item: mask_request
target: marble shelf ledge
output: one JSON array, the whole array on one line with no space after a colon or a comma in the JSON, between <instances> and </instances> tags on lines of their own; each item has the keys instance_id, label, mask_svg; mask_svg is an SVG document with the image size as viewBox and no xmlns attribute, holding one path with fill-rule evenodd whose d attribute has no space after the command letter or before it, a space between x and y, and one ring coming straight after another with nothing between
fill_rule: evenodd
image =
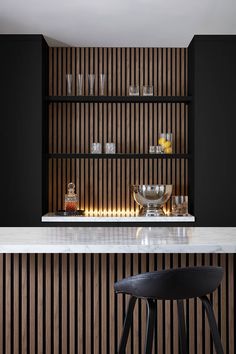
<instances>
[{"instance_id":1,"label":"marble shelf ledge","mask_svg":"<svg viewBox=\"0 0 236 354\"><path fill-rule=\"evenodd\" d=\"M165 216L153 217L131 216L59 216L54 213L49 213L42 216L42 222L82 222L89 223L94 222L117 223L132 222L136 223L143 222L141 223L160 222L195 222L195 217L191 215L183 216Z\"/></svg>"},{"instance_id":2,"label":"marble shelf ledge","mask_svg":"<svg viewBox=\"0 0 236 354\"><path fill-rule=\"evenodd\" d=\"M148 227L144 226L140 227L134 226L121 227L117 226L104 227L100 226L68 227L63 226L57 227L49 226L51 227L18 227L0 228L0 253L105 253L208 253L236 253L236 228L190 227L164 227L156 226Z\"/></svg>"}]
</instances>

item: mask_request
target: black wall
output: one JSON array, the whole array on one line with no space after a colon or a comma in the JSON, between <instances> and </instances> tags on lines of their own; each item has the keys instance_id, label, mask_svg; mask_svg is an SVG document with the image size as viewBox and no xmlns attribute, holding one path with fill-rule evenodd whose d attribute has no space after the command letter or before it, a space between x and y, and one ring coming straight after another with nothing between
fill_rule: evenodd
<instances>
[{"instance_id":1,"label":"black wall","mask_svg":"<svg viewBox=\"0 0 236 354\"><path fill-rule=\"evenodd\" d=\"M0 213L0 226L39 226L42 213L45 209L42 203L42 198L44 189L41 177L45 174L43 162L43 148L42 139L46 114L44 103L45 99L47 83L46 71L47 59L47 46L42 36L38 35L0 35L0 96L1 100L0 113L1 120L0 139L1 162L0 166L0 186L1 190Z\"/></svg>"},{"instance_id":2,"label":"black wall","mask_svg":"<svg viewBox=\"0 0 236 354\"><path fill-rule=\"evenodd\" d=\"M190 151L193 155L190 165L189 177L190 187L191 211L196 217L196 226L236 226L236 102L236 36L195 36L189 47L189 94L193 96L193 101L189 117L190 138L189 145Z\"/></svg>"}]
</instances>

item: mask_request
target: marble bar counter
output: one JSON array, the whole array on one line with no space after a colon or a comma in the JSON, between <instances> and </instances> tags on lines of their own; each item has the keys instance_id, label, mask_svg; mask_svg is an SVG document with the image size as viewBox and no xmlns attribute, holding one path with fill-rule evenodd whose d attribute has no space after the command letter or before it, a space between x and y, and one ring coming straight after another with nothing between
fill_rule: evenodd
<instances>
[{"instance_id":1,"label":"marble bar counter","mask_svg":"<svg viewBox=\"0 0 236 354\"><path fill-rule=\"evenodd\" d=\"M0 228L0 253L150 253L236 253L236 228L221 228L167 227L47 227L31 228Z\"/></svg>"}]
</instances>

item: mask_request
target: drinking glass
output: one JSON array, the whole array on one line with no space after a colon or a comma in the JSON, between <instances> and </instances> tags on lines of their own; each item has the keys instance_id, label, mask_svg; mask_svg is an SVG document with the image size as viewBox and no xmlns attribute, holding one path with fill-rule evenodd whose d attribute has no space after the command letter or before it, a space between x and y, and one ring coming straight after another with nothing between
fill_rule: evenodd
<instances>
[{"instance_id":1,"label":"drinking glass","mask_svg":"<svg viewBox=\"0 0 236 354\"><path fill-rule=\"evenodd\" d=\"M155 153L156 151L156 146L152 145L150 145L149 148L149 153Z\"/></svg>"},{"instance_id":2,"label":"drinking glass","mask_svg":"<svg viewBox=\"0 0 236 354\"><path fill-rule=\"evenodd\" d=\"M89 95L92 96L94 95L94 88L95 84L94 86L95 82L95 75L93 74L89 74L88 77L88 81Z\"/></svg>"},{"instance_id":3,"label":"drinking glass","mask_svg":"<svg viewBox=\"0 0 236 354\"><path fill-rule=\"evenodd\" d=\"M179 216L184 216L188 215L188 196L172 196L172 215Z\"/></svg>"},{"instance_id":4,"label":"drinking glass","mask_svg":"<svg viewBox=\"0 0 236 354\"><path fill-rule=\"evenodd\" d=\"M132 96L139 96L139 86L137 85L130 85L129 88L129 95Z\"/></svg>"},{"instance_id":5,"label":"drinking glass","mask_svg":"<svg viewBox=\"0 0 236 354\"><path fill-rule=\"evenodd\" d=\"M71 74L66 74L67 91L67 95L70 96L72 95L72 89L73 79L73 75Z\"/></svg>"},{"instance_id":6,"label":"drinking glass","mask_svg":"<svg viewBox=\"0 0 236 354\"><path fill-rule=\"evenodd\" d=\"M114 143L106 143L105 146L105 153L108 154L115 154L116 152L116 144Z\"/></svg>"},{"instance_id":7,"label":"drinking glass","mask_svg":"<svg viewBox=\"0 0 236 354\"><path fill-rule=\"evenodd\" d=\"M164 151L162 145L158 145L156 146L155 147L155 152L158 154L162 154Z\"/></svg>"},{"instance_id":8,"label":"drinking glass","mask_svg":"<svg viewBox=\"0 0 236 354\"><path fill-rule=\"evenodd\" d=\"M77 94L80 96L84 95L83 94L83 74L78 74L77 77Z\"/></svg>"},{"instance_id":9,"label":"drinking glass","mask_svg":"<svg viewBox=\"0 0 236 354\"><path fill-rule=\"evenodd\" d=\"M100 154L102 151L102 147L101 143L92 143L91 146L91 153L94 154Z\"/></svg>"},{"instance_id":10,"label":"drinking glass","mask_svg":"<svg viewBox=\"0 0 236 354\"><path fill-rule=\"evenodd\" d=\"M105 95L105 83L106 75L104 74L100 74L100 94L101 96Z\"/></svg>"},{"instance_id":11,"label":"drinking glass","mask_svg":"<svg viewBox=\"0 0 236 354\"><path fill-rule=\"evenodd\" d=\"M151 85L145 85L147 86L143 86L143 96L153 96L153 86Z\"/></svg>"}]
</instances>

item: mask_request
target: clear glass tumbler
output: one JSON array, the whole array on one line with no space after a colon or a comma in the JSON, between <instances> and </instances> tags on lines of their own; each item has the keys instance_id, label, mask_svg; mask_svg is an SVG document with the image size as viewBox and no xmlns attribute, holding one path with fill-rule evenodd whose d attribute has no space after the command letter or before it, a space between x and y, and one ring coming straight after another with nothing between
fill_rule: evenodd
<instances>
[{"instance_id":1,"label":"clear glass tumbler","mask_svg":"<svg viewBox=\"0 0 236 354\"><path fill-rule=\"evenodd\" d=\"M72 95L73 77L73 75L71 74L66 74L67 91L67 95L70 96Z\"/></svg>"},{"instance_id":2,"label":"clear glass tumbler","mask_svg":"<svg viewBox=\"0 0 236 354\"><path fill-rule=\"evenodd\" d=\"M162 145L158 145L156 146L155 147L155 153L160 154L162 154L164 151Z\"/></svg>"},{"instance_id":3,"label":"clear glass tumbler","mask_svg":"<svg viewBox=\"0 0 236 354\"><path fill-rule=\"evenodd\" d=\"M129 95L132 96L139 96L139 86L137 85L130 85L129 88Z\"/></svg>"},{"instance_id":4,"label":"clear glass tumbler","mask_svg":"<svg viewBox=\"0 0 236 354\"><path fill-rule=\"evenodd\" d=\"M172 196L172 215L177 216L184 216L188 215L188 196Z\"/></svg>"},{"instance_id":5,"label":"clear glass tumbler","mask_svg":"<svg viewBox=\"0 0 236 354\"><path fill-rule=\"evenodd\" d=\"M93 74L89 74L88 77L88 81L89 95L92 96L94 95L95 79L95 75Z\"/></svg>"},{"instance_id":6,"label":"clear glass tumbler","mask_svg":"<svg viewBox=\"0 0 236 354\"><path fill-rule=\"evenodd\" d=\"M105 153L108 154L115 154L116 152L116 144L114 143L106 143L105 146Z\"/></svg>"},{"instance_id":7,"label":"clear glass tumbler","mask_svg":"<svg viewBox=\"0 0 236 354\"><path fill-rule=\"evenodd\" d=\"M102 153L102 147L101 143L93 143L91 144L91 148L90 150L92 154L98 154Z\"/></svg>"},{"instance_id":8,"label":"clear glass tumbler","mask_svg":"<svg viewBox=\"0 0 236 354\"><path fill-rule=\"evenodd\" d=\"M147 86L143 86L143 96L153 96L153 86L151 85L145 85Z\"/></svg>"},{"instance_id":9,"label":"clear glass tumbler","mask_svg":"<svg viewBox=\"0 0 236 354\"><path fill-rule=\"evenodd\" d=\"M105 95L105 85L106 75L104 74L100 74L100 83L99 81L100 87L100 94L101 96Z\"/></svg>"},{"instance_id":10,"label":"clear glass tumbler","mask_svg":"<svg viewBox=\"0 0 236 354\"><path fill-rule=\"evenodd\" d=\"M83 94L83 74L78 74L77 77L77 94L78 96L82 96Z\"/></svg>"},{"instance_id":11,"label":"clear glass tumbler","mask_svg":"<svg viewBox=\"0 0 236 354\"><path fill-rule=\"evenodd\" d=\"M156 146L154 145L150 145L149 148L149 153L151 154L156 152Z\"/></svg>"}]
</instances>

